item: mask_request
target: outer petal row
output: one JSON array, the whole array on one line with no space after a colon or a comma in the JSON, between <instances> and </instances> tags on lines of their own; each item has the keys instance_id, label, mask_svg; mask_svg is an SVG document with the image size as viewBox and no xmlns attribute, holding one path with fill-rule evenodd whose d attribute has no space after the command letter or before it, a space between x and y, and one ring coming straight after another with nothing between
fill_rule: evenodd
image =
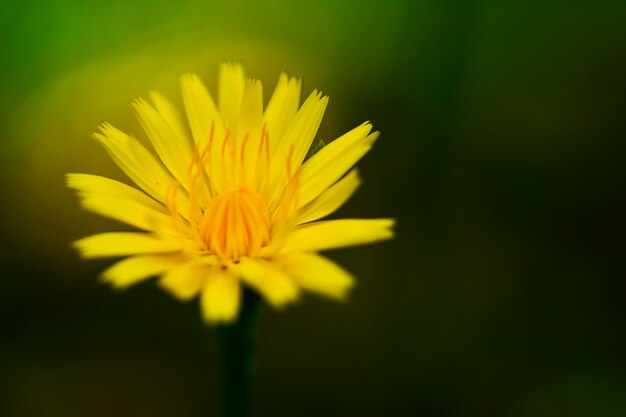
<instances>
[{"instance_id":1,"label":"outer petal row","mask_svg":"<svg viewBox=\"0 0 626 417\"><path fill-rule=\"evenodd\" d=\"M301 164L313 141L318 129L328 102L328 98L317 91L313 91L298 111L283 137L272 152L272 164L270 188L270 204L275 203L276 198L280 196L283 188L288 180L286 167L291 167L292 175Z\"/></svg>"},{"instance_id":2,"label":"outer petal row","mask_svg":"<svg viewBox=\"0 0 626 417\"><path fill-rule=\"evenodd\" d=\"M173 181L172 177L156 158L137 141L118 129L107 123L103 123L100 127L101 133L94 133L93 138L99 142L105 149L117 165L140 187L156 199L163 202L167 193L168 188Z\"/></svg>"},{"instance_id":3,"label":"outer petal row","mask_svg":"<svg viewBox=\"0 0 626 417\"><path fill-rule=\"evenodd\" d=\"M361 182L357 170L355 169L335 184L329 188L314 200L300 209L297 220L298 225L320 219L330 214L339 208L349 199L359 186Z\"/></svg>"},{"instance_id":4,"label":"outer petal row","mask_svg":"<svg viewBox=\"0 0 626 417\"><path fill-rule=\"evenodd\" d=\"M223 62L220 66L218 81L218 105L221 116L225 126L229 128L235 128L238 123L240 108L245 87L245 80L243 67L240 63Z\"/></svg>"},{"instance_id":5,"label":"outer petal row","mask_svg":"<svg viewBox=\"0 0 626 417\"><path fill-rule=\"evenodd\" d=\"M219 268L215 268L210 275L207 276L201 292L201 306L205 320L208 322L231 322L237 317L241 303L241 288L239 279L226 271L223 271Z\"/></svg>"},{"instance_id":6,"label":"outer petal row","mask_svg":"<svg viewBox=\"0 0 626 417\"><path fill-rule=\"evenodd\" d=\"M162 115L145 101L139 98L131 102L134 108L141 124L159 156L168 169L183 187L187 187L187 169L188 165L191 160L191 152L190 143L184 138L180 137L167 121L162 116Z\"/></svg>"},{"instance_id":7,"label":"outer petal row","mask_svg":"<svg viewBox=\"0 0 626 417\"><path fill-rule=\"evenodd\" d=\"M162 275L159 281L160 286L182 301L189 300L199 294L203 316L207 322L228 322L236 319L241 303L241 290L239 278L258 291L274 306L280 307L297 299L301 288L335 299L343 299L353 284L352 276L335 263L319 255L310 253L300 253L280 256L274 263L256 259L246 259L226 270L200 262L196 259L189 259L179 254L162 254L138 255L127 258L115 264L103 273L103 279L120 290L154 276Z\"/></svg>"},{"instance_id":8,"label":"outer petal row","mask_svg":"<svg viewBox=\"0 0 626 417\"><path fill-rule=\"evenodd\" d=\"M237 274L249 285L261 293L270 303L276 307L280 307L297 299L299 293L299 289L295 282L283 271L271 263L261 259L256 259L242 258L238 264L232 265L231 269Z\"/></svg>"},{"instance_id":9,"label":"outer petal row","mask_svg":"<svg viewBox=\"0 0 626 417\"><path fill-rule=\"evenodd\" d=\"M312 251L319 251L375 242L392 238L393 234L392 228L395 222L393 219L341 219L315 222L298 227L286 240L281 253L288 253Z\"/></svg>"},{"instance_id":10,"label":"outer petal row","mask_svg":"<svg viewBox=\"0 0 626 417\"><path fill-rule=\"evenodd\" d=\"M90 236L77 241L73 244L80 252L84 258L94 258L124 256L141 254L170 253L180 251L183 246L181 239L170 237L168 238L148 233L130 232L108 232Z\"/></svg>"},{"instance_id":11,"label":"outer petal row","mask_svg":"<svg viewBox=\"0 0 626 417\"><path fill-rule=\"evenodd\" d=\"M68 174L66 178L68 187L78 190L82 205L85 209L148 231L171 235L175 234L172 218L163 204L159 203L140 191L127 185L111 179L95 175L81 174Z\"/></svg>"},{"instance_id":12,"label":"outer petal row","mask_svg":"<svg viewBox=\"0 0 626 417\"><path fill-rule=\"evenodd\" d=\"M164 254L162 255L142 255L132 256L118 262L105 271L102 275L103 280L110 283L115 287L119 289L123 289L155 276L160 275L174 268L184 261L184 257L178 254Z\"/></svg>"},{"instance_id":13,"label":"outer petal row","mask_svg":"<svg viewBox=\"0 0 626 417\"><path fill-rule=\"evenodd\" d=\"M340 266L324 257L313 253L297 253L280 258L279 261L285 272L295 280L299 286L307 290L329 297L341 300L346 296L348 290L353 286L354 282L353 277Z\"/></svg>"},{"instance_id":14,"label":"outer petal row","mask_svg":"<svg viewBox=\"0 0 626 417\"><path fill-rule=\"evenodd\" d=\"M282 73L264 114L264 119L266 124L269 137L270 149L275 150L282 139L286 130L290 125L298 111L300 105L301 93L301 80L294 77L289 78L288 74Z\"/></svg>"},{"instance_id":15,"label":"outer petal row","mask_svg":"<svg viewBox=\"0 0 626 417\"><path fill-rule=\"evenodd\" d=\"M335 183L368 152L378 136L378 132L370 133L372 127L368 122L350 131L327 145L309 159L302 165L299 194L299 202L301 206L306 205Z\"/></svg>"}]
</instances>

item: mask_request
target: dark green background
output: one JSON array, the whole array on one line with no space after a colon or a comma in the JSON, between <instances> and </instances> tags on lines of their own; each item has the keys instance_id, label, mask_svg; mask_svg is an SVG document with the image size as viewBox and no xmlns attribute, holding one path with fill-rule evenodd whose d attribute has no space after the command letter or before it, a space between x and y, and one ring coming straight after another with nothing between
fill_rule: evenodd
<instances>
[{"instance_id":1,"label":"dark green background","mask_svg":"<svg viewBox=\"0 0 626 417\"><path fill-rule=\"evenodd\" d=\"M92 4L76 0L17 2L0 6L0 244L0 416L138 416L211 416L218 412L216 330L202 326L196 302L180 304L148 282L120 294L98 283L96 276L109 262L79 260L68 244L78 237L120 226L79 210L75 196L63 187L63 173L79 171L123 178L89 135L103 118L131 132L139 132L127 102L155 87L177 98L176 74L196 69L214 91L217 63L223 58L242 59L250 74L262 79L267 98L281 69L303 76L305 94L318 87L332 97L319 138L331 139L368 118L383 134L373 151L360 163L364 186L338 216L398 217L397 238L392 242L330 253L359 278L349 303L337 304L308 295L300 304L280 312L263 309L259 326L256 404L256 416L515 416L626 416L626 285L624 269L626 186L621 178L626 164L626 4L622 1L438 1L192 2L111 0Z\"/></svg>"}]
</instances>

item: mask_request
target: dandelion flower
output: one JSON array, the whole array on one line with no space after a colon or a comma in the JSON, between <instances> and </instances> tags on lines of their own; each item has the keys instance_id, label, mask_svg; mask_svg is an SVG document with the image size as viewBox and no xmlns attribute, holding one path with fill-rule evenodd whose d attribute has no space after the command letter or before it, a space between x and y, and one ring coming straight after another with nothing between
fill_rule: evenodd
<instances>
[{"instance_id":1,"label":"dandelion flower","mask_svg":"<svg viewBox=\"0 0 626 417\"><path fill-rule=\"evenodd\" d=\"M186 118L160 93L150 92L151 104L140 98L133 101L132 106L158 157L129 135L104 122L94 136L115 162L141 190L105 177L85 174L67 174L67 185L78 191L83 208L134 227L140 231L107 232L84 238L74 244L84 258L125 257L103 273L103 279L120 290L156 276L160 286L182 301L199 296L203 318L208 322L231 322L238 317L244 285L256 292L271 305L280 307L296 300L303 289L341 300L353 284L352 275L317 252L392 238L393 219L347 219L319 221L343 205L360 184L358 172L351 168L372 146L378 135L369 123L362 124L327 145L305 161L323 116L329 98L314 90L300 107L301 81L282 74L267 107L263 109L262 85L259 81L246 78L240 64L222 63L220 70L217 106L196 74L183 74L180 79Z\"/></svg>"}]
</instances>

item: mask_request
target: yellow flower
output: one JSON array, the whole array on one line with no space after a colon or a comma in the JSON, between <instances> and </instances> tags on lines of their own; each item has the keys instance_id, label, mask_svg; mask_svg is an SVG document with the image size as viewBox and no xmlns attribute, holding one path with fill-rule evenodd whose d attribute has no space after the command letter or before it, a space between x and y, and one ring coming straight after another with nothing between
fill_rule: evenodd
<instances>
[{"instance_id":1,"label":"yellow flower","mask_svg":"<svg viewBox=\"0 0 626 417\"><path fill-rule=\"evenodd\" d=\"M280 307L297 299L302 289L341 300L353 283L352 276L330 260L318 255L318 251L378 241L392 237L392 219L350 219L318 221L340 207L360 185L357 171L351 168L371 147L378 135L367 122L333 141L305 161L329 99L315 90L300 107L301 81L283 74L264 112L261 82L245 78L240 64L224 63L220 69L217 107L199 77L185 73L180 79L186 118L163 96L154 92L150 94L153 106L140 98L131 103L157 154L158 159L135 139L105 122L93 136L106 150L114 161L143 191L105 177L85 174L67 174L67 185L78 190L84 209L121 221L143 231L101 233L75 242L75 246L85 258L125 257L103 273L103 279L121 289L155 276L159 277L159 285L183 301L199 295L204 319L209 322L232 321L237 317L241 302L242 285L252 288L273 306Z\"/></svg>"}]
</instances>

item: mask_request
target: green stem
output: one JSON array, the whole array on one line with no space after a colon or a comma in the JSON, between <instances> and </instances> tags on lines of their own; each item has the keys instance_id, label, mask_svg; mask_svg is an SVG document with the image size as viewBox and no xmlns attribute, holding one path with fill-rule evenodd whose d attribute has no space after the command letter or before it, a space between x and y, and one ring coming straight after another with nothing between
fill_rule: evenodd
<instances>
[{"instance_id":1,"label":"green stem","mask_svg":"<svg viewBox=\"0 0 626 417\"><path fill-rule=\"evenodd\" d=\"M255 293L247 289L243 292L242 308L236 323L221 326L219 330L220 348L220 362L222 381L222 417L249 417L251 410L252 387L253 377L255 372L254 353L255 325L257 320L260 302L260 297Z\"/></svg>"}]
</instances>

